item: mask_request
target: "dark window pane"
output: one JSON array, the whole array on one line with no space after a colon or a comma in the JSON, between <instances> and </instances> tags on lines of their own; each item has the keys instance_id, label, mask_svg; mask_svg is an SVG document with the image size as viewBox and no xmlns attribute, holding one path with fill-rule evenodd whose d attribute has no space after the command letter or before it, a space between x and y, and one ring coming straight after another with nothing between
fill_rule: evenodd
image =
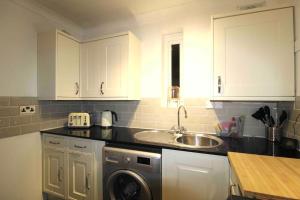
<instances>
[{"instance_id":1,"label":"dark window pane","mask_svg":"<svg viewBox=\"0 0 300 200\"><path fill-rule=\"evenodd\" d=\"M172 86L176 86L180 87L180 44L173 44L171 47L171 76L172 83L171 81Z\"/></svg>"}]
</instances>

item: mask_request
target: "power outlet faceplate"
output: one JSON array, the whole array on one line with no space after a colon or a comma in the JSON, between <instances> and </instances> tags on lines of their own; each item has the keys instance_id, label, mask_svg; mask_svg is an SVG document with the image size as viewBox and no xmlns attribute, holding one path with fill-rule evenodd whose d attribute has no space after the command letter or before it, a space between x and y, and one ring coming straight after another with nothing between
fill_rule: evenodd
<instances>
[{"instance_id":1,"label":"power outlet faceplate","mask_svg":"<svg viewBox=\"0 0 300 200\"><path fill-rule=\"evenodd\" d=\"M35 105L31 105L29 106L20 106L20 113L21 115L28 114L34 114L36 110L36 109Z\"/></svg>"}]
</instances>

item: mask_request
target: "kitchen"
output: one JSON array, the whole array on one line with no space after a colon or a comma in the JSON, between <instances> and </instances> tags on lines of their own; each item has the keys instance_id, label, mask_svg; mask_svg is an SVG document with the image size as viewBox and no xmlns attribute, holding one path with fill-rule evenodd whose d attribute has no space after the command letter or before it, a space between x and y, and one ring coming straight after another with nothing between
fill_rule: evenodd
<instances>
[{"instance_id":1,"label":"kitchen","mask_svg":"<svg viewBox=\"0 0 300 200\"><path fill-rule=\"evenodd\" d=\"M272 116L275 117L275 110L287 110L289 115L286 131L289 136L294 138L294 123L299 112L299 74L298 69L292 76L288 71L280 74L275 74L270 89L275 88L275 92L293 92L292 96L276 99L268 98L256 99L224 100L213 94L219 87L213 82L212 29L212 15L217 18L231 13L248 12L245 7L255 5L258 9L295 6L294 26L295 54L295 66L297 70L299 59L299 6L299 1L285 1L275 0L259 1L255 0L225 1L158 1L146 2L130 1L126 3L118 1L107 2L103 1L90 1L90 4L84 5L77 1L73 4L69 1L61 4L44 1L18 0L4 0L0 2L1 44L1 88L0 109L1 119L0 128L1 138L0 143L2 163L1 168L0 199L42 199L43 183L43 171L42 156L45 144L39 131L62 127L67 125L69 113L86 112L95 114L96 123L100 124L102 110L114 110L118 115L118 120L114 126L143 129L169 130L177 127L177 109L179 104L183 104L187 111L187 119L182 109L180 113L181 123L188 131L211 133L215 133L217 123L230 120L232 116L245 116L243 136L251 137L248 143L243 143L243 152L248 153L286 156L284 152L272 151L272 146L265 150L265 145L270 143L263 141L257 142L254 138L265 137L265 125L251 116L255 112L266 105L271 108ZM134 60L139 59L140 64L129 79L133 83L129 88L133 90L132 100L109 100L95 96L89 99L59 100L51 88L45 88L46 83L63 82L58 89L63 89L73 77L68 76L71 71L63 72L62 79L56 79L49 70L41 77L40 72L40 44L55 45L55 43L43 43L39 42L42 33L50 33L55 37L59 35L79 41L81 54L85 44L94 39L128 35L138 39L140 51L135 51ZM182 45L180 80L180 100L170 101L168 47L172 41ZM218 199L215 195L215 188L206 188L202 181L191 179L181 182L179 199ZM175 156L172 148L167 145L160 145L169 156L161 159L179 157L186 164L190 161L198 161L200 166L210 159L202 150L178 151L181 147L176 147ZM219 162L225 165L216 169L226 175L215 174L218 180L227 182L226 178L229 173L227 157L222 155ZM86 78L86 87L96 81L95 88L90 88L89 95L95 91L100 94L99 89L101 82L97 82L97 72L91 70L91 77ZM116 77L121 76L120 71L109 71L108 75L119 85L124 86L124 82L120 83ZM34 106L35 114L20 114L21 106L29 107ZM167 172L172 172L174 165L181 160L169 159ZM196 196L188 189L199 187L199 192L208 191L201 197ZM83 139L82 141L97 142L93 148L101 148L100 143L109 139L109 134L108 139L90 140ZM65 180L64 198L75 199L68 196L68 184ZM68 144L78 139L63 137L62 141ZM102 198L102 187L93 190L98 193L97 198ZM83 94L84 82L78 82L80 88L79 95ZM162 193L164 193L164 185L173 183L162 179ZM109 82L104 81L104 96L107 90ZM296 138L299 139L298 124L295 125ZM294 81L289 78L295 76L296 94L293 87ZM70 152L68 148L63 147L63 154ZM148 147L147 142L141 142L142 146ZM56 137L49 133L42 136ZM261 69L261 73L266 76L267 72ZM89 65L80 62L80 67ZM71 87L77 90L76 86L73 82ZM44 198L52 196L44 193ZM242 80L232 78L233 82ZM234 146L231 151L238 152ZM261 76L256 75L259 83ZM241 90L248 86L244 83ZM186 172L183 176L192 176ZM78 76L84 75L81 70ZM169 198L163 196L162 199L175 199ZM68 59L70 63L76 59ZM50 51L46 56L53 55ZM216 101L211 101L214 95ZM120 137L125 137L126 131ZM98 172L102 170L99 164ZM183 186L188 183L188 188ZM68 160L67 155L63 159ZM162 173L164 178L164 167ZM173 195L169 193L162 195Z\"/></svg>"}]
</instances>

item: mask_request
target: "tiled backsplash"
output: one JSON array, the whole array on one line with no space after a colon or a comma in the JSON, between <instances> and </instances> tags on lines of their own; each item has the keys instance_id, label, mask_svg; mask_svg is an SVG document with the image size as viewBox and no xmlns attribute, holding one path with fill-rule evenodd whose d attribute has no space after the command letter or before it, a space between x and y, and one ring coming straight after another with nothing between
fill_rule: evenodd
<instances>
[{"instance_id":1,"label":"tiled backsplash","mask_svg":"<svg viewBox=\"0 0 300 200\"><path fill-rule=\"evenodd\" d=\"M140 101L118 101L114 102L108 101L88 101L83 104L83 111L92 112L96 112L98 117L100 114L100 110L113 110L118 113L120 119L117 125L122 126L147 128L166 129L170 129L172 126L177 125L177 108L162 108L160 99L152 99L148 98ZM251 114L255 112L258 108L266 104L263 103L229 102L224 102L222 109L206 109L207 99L194 98L184 100L188 115L187 119L184 118L183 113L181 113L182 124L190 131L194 131L215 132L214 126L220 121L230 120L232 116L243 115L246 117L245 128L244 135L253 136L259 136L264 137L264 126L258 121L252 118ZM276 107L276 103L269 103L268 105L272 108Z\"/></svg>"},{"instance_id":2,"label":"tiled backsplash","mask_svg":"<svg viewBox=\"0 0 300 200\"><path fill-rule=\"evenodd\" d=\"M295 124L295 120L296 120L297 116L300 115L300 96L296 97L295 106L290 115L287 127L286 128L286 135L292 138L295 138L299 140L300 142L300 118L299 118L297 123ZM294 131L294 123L295 125L295 129Z\"/></svg>"},{"instance_id":3,"label":"tiled backsplash","mask_svg":"<svg viewBox=\"0 0 300 200\"><path fill-rule=\"evenodd\" d=\"M60 127L66 125L68 113L82 111L95 113L98 123L101 110L114 110L119 115L119 120L115 125L121 126L145 128L168 129L177 124L177 108L166 108L161 106L161 102L159 98L149 98L138 101L38 101L36 97L0 97L0 138L23 134L50 128ZM188 115L187 119L184 118L183 113L181 113L182 124L190 131L215 132L214 125L220 121L229 120L232 116L243 115L246 117L244 135L251 136L257 136L264 137L264 127L262 123L252 118L251 114L255 112L261 106L266 105L265 103L233 102L224 102L222 109L206 109L207 99L194 98L184 100ZM32 115L19 115L19 106L22 105L36 105L36 113ZM267 103L272 108L276 108L277 103Z\"/></svg>"},{"instance_id":4,"label":"tiled backsplash","mask_svg":"<svg viewBox=\"0 0 300 200\"><path fill-rule=\"evenodd\" d=\"M66 123L67 119L67 114L72 111L81 111L81 102L69 101L64 102L60 101L38 101L36 97L0 97L0 138L7 137L39 131L39 130L53 128L62 126ZM36 113L34 114L20 115L20 106L25 106L28 105L36 105Z\"/></svg>"}]
</instances>

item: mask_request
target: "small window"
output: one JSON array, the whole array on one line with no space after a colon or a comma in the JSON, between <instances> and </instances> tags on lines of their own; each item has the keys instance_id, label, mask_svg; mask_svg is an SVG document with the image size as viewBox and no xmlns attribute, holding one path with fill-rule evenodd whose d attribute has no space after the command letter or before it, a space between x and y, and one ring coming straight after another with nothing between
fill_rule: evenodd
<instances>
[{"instance_id":1,"label":"small window","mask_svg":"<svg viewBox=\"0 0 300 200\"><path fill-rule=\"evenodd\" d=\"M171 105L177 106L182 101L181 97L182 87L182 40L182 33L176 33L172 34L164 35L163 40L163 57L164 61L163 65L164 71L164 90L163 92L164 100L167 104L168 107L174 107Z\"/></svg>"},{"instance_id":2,"label":"small window","mask_svg":"<svg viewBox=\"0 0 300 200\"><path fill-rule=\"evenodd\" d=\"M175 44L171 45L171 81L172 81L171 83L173 87L180 87L180 44Z\"/></svg>"}]
</instances>

